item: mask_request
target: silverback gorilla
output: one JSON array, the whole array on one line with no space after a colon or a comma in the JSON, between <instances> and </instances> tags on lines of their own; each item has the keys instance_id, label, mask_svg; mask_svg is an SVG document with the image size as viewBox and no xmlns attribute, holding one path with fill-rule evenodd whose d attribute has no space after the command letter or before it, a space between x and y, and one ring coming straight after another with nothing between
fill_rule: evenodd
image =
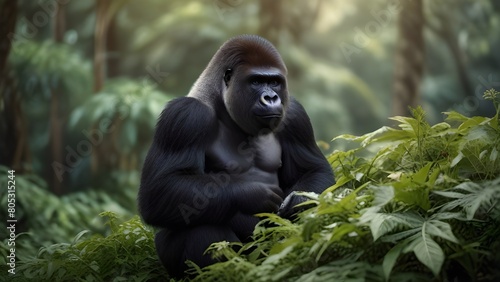
<instances>
[{"instance_id":1,"label":"silverback gorilla","mask_svg":"<svg viewBox=\"0 0 500 282\"><path fill-rule=\"evenodd\" d=\"M295 195L294 191L309 191L319 193L334 184L333 173L329 164L316 145L310 120L304 109L287 91L286 68L279 53L271 43L261 37L250 35L244 35L230 39L218 50L196 82L187 96L169 102L159 117L154 138L143 167L138 202L140 213L146 223L161 228L155 239L156 248L160 259L171 275L178 277L184 275L186 260L191 260L202 267L215 262L210 256L202 254L210 244L218 241L241 242L248 241L258 220L253 214L264 212L276 212L286 218L293 214L293 207L303 201L303 197Z\"/></svg>"}]
</instances>

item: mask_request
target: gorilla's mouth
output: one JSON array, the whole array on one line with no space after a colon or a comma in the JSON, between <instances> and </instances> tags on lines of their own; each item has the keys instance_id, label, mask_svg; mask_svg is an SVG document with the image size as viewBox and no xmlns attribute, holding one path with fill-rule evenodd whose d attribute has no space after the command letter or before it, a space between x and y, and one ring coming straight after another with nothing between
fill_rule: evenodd
<instances>
[{"instance_id":1,"label":"gorilla's mouth","mask_svg":"<svg viewBox=\"0 0 500 282\"><path fill-rule=\"evenodd\" d=\"M266 119L277 118L281 118L282 116L282 114L268 114L264 115L258 115L259 118Z\"/></svg>"}]
</instances>

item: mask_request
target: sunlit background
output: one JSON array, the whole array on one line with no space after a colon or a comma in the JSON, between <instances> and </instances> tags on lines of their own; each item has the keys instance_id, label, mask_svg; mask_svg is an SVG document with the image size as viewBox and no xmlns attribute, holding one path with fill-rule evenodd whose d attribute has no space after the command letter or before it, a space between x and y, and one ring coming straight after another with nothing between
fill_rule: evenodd
<instances>
[{"instance_id":1,"label":"sunlit background","mask_svg":"<svg viewBox=\"0 0 500 282\"><path fill-rule=\"evenodd\" d=\"M442 112L453 109L467 115L488 115L494 112L481 98L485 89L500 88L500 0L426 0L402 1L373 0L252 1L234 0L62 1L4 0L0 5L0 91L1 164L27 177L18 184L17 193L21 231L39 231L39 243L66 241L84 228L95 229L97 214L104 210L114 210L125 216L136 214L136 197L142 163L150 143L158 114L168 100L187 94L191 86L221 44L234 35L249 33L264 36L276 45L287 65L290 92L304 105L312 121L317 140L326 154L345 145L329 142L334 137L343 133L364 134L391 123L388 116L407 114L407 105L422 105L431 124L443 120ZM403 92L409 99L400 98Z\"/></svg>"}]
</instances>

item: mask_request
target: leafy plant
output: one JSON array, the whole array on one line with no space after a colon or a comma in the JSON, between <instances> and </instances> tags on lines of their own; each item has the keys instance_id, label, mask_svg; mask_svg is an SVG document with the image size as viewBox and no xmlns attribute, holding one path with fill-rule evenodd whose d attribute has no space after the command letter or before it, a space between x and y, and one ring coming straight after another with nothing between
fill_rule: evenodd
<instances>
[{"instance_id":1,"label":"leafy plant","mask_svg":"<svg viewBox=\"0 0 500 282\"><path fill-rule=\"evenodd\" d=\"M82 95L89 93L91 82L91 65L79 53L74 51L70 46L56 43L50 40L40 42L25 40L17 40L13 45L9 60L12 65L12 71L19 80L19 86L24 100L39 105L39 101L48 101L52 94L50 90L57 89L62 89L63 91L60 98L71 108L80 103Z\"/></svg>"},{"instance_id":2,"label":"leafy plant","mask_svg":"<svg viewBox=\"0 0 500 282\"><path fill-rule=\"evenodd\" d=\"M73 111L70 117L68 125L72 131L91 132L94 147L92 152L91 169L94 172L91 185L106 189L110 192L109 187L115 187L117 190L110 190L115 194L120 195L121 203L125 205L135 206L136 189L133 188L138 186L138 171L141 166L150 144L157 118L166 103L171 97L156 89L155 85L145 80L141 82L123 78L117 78L108 81L103 90L95 95ZM132 193L128 195L122 195L128 192Z\"/></svg>"},{"instance_id":3,"label":"leafy plant","mask_svg":"<svg viewBox=\"0 0 500 282\"><path fill-rule=\"evenodd\" d=\"M110 132L112 138L105 139L105 141L111 142L123 156L129 154L134 150L139 150L150 142L143 142L150 139L140 137L148 136L153 132L157 117L170 97L159 91L152 84L137 82L122 78L118 78L108 82L103 90L95 95L85 103L73 111L69 121L69 127L74 129L79 128L87 129L96 126L102 131Z\"/></svg>"},{"instance_id":4,"label":"leafy plant","mask_svg":"<svg viewBox=\"0 0 500 282\"><path fill-rule=\"evenodd\" d=\"M425 121L425 114L421 108L414 109L414 118L396 117L400 129L386 127L359 137L347 135L338 137L358 142L362 146L346 152L336 151L329 158L338 182L321 194L303 193L309 200L304 204L314 204L312 208L299 213L293 222L273 214L259 214L263 218L255 229L252 241L244 244L223 242L214 243L207 251L223 261L201 269L190 261L190 279L195 281L453 281L460 278L469 281L495 281L500 279L500 239L500 165L495 152L499 150L498 101L499 92L491 90L486 94L495 104L498 113L493 117L466 117L454 112L447 113L447 121L432 126ZM107 237L94 236L70 245L56 245L43 249L35 259L22 261L23 274L65 280L77 280L168 279L154 253L153 234L135 218L119 226L112 216L110 223L112 233ZM479 131L481 139L474 137ZM117 260L108 259L110 254Z\"/></svg>"},{"instance_id":5,"label":"leafy plant","mask_svg":"<svg viewBox=\"0 0 500 282\"><path fill-rule=\"evenodd\" d=\"M33 256L33 252L42 246L67 241L80 231L85 229L98 234L105 234L105 228L97 216L103 209L113 211L126 216L131 216L130 212L118 203L109 195L102 191L89 190L84 192L79 192L59 197L49 192L47 185L43 180L33 175L16 175L15 181L16 187L15 193L16 205L15 215L17 220L16 227L16 233L19 238L16 242L16 255L18 259L28 260ZM7 193L1 193L0 198L0 205L7 207ZM0 165L0 178L7 179L7 168ZM7 209L0 209L0 217L7 218ZM1 230L6 230L5 221L0 224ZM1 256L0 261L2 265L6 256Z\"/></svg>"},{"instance_id":6,"label":"leafy plant","mask_svg":"<svg viewBox=\"0 0 500 282\"><path fill-rule=\"evenodd\" d=\"M343 135L337 138L360 142L361 147L345 152L335 151L329 158L338 182L319 196L308 195L317 206L301 213L297 222L293 223L267 214L254 233L255 242L243 245L238 253L226 256L228 260L203 269L196 269L198 281L217 281L217 277L236 277L243 281L321 281L329 279L347 281L391 281L452 280L458 277L474 281L499 279L500 273L494 268L500 261L499 225L500 177L500 164L495 152L499 151L498 102L499 93L491 89L485 96L494 101L497 113L493 118L479 117L468 118L455 112L447 113L447 121L432 126L425 121L425 114L421 108L413 109L413 117L395 117L400 129L385 127L362 136ZM216 254L221 254L220 248L231 248L231 245L218 245Z\"/></svg>"},{"instance_id":7,"label":"leafy plant","mask_svg":"<svg viewBox=\"0 0 500 282\"><path fill-rule=\"evenodd\" d=\"M105 212L100 216L108 218L107 224L111 232L109 236L94 235L86 239L83 239L89 231L82 231L76 236L71 244L62 243L40 248L35 258L22 264L17 270L18 275L13 277L13 281L21 281L25 280L36 281L141 281L149 280L154 281L165 281L167 275L158 261L154 247L154 233L142 224L138 216L119 224L116 214L109 212Z\"/></svg>"}]
</instances>

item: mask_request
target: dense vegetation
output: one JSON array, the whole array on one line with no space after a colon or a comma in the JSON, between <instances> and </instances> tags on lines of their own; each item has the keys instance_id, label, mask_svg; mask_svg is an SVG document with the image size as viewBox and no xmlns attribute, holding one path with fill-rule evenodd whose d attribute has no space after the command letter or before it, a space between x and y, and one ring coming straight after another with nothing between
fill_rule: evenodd
<instances>
[{"instance_id":1,"label":"dense vegetation","mask_svg":"<svg viewBox=\"0 0 500 282\"><path fill-rule=\"evenodd\" d=\"M487 88L499 90L500 40L500 0L415 0L411 1L367 0L271 0L188 0L108 1L0 0L0 177L0 218L7 218L5 185L15 169L16 191L16 271L15 281L73 281L170 280L157 260L152 241L154 230L143 225L135 215L140 173L159 113L167 101L186 94L217 48L233 35L248 33L262 35L275 43L287 65L291 93L304 105L313 123L316 139L330 159L338 184L321 195L308 195L317 206L300 214L294 223L266 213L252 243L231 248L223 243L214 246L213 253L226 257L227 261L202 270L193 267L193 280L205 281L225 279L251 281L378 280L445 280L458 276L465 280L500 280L493 266L500 265L498 239L499 160L498 93L490 89L485 100L480 97ZM414 109L414 118L398 117L392 120L394 127L381 127L394 112L396 85L409 81L415 84L405 85L420 101L421 108ZM0 221L0 281L7 272L6 258L9 253L7 221ZM420 14L416 24L406 25L404 19L413 20L413 15ZM443 111L449 111L446 121L441 123ZM407 54L402 45L414 47Z\"/></svg>"},{"instance_id":2,"label":"dense vegetation","mask_svg":"<svg viewBox=\"0 0 500 282\"><path fill-rule=\"evenodd\" d=\"M425 113L421 108L413 109L413 118L393 117L400 128L384 127L362 136L343 135L336 138L360 142L359 147L348 151L337 151L328 156L336 175L337 183L320 195L305 194L316 206L300 213L294 222L279 217L273 214L259 214L263 219L254 232L254 240L246 244L221 242L213 245L209 251L215 256L223 258L223 262L201 269L192 264L192 280L197 281L470 281L494 281L500 278L500 212L500 141L500 92L488 89L483 97L493 102L497 114L493 117L467 117L455 112L448 112L446 121L432 126L425 121ZM143 225L137 216L123 223L112 213L102 213L108 220L109 234L104 236L85 231L80 232L70 244L62 243L42 248L35 257L22 257L16 278L20 281L27 279L53 281L119 281L168 280L168 276L156 259L153 241L153 230ZM33 192L40 191L35 182L31 182ZM75 206L74 211L84 210Z\"/></svg>"}]
</instances>

